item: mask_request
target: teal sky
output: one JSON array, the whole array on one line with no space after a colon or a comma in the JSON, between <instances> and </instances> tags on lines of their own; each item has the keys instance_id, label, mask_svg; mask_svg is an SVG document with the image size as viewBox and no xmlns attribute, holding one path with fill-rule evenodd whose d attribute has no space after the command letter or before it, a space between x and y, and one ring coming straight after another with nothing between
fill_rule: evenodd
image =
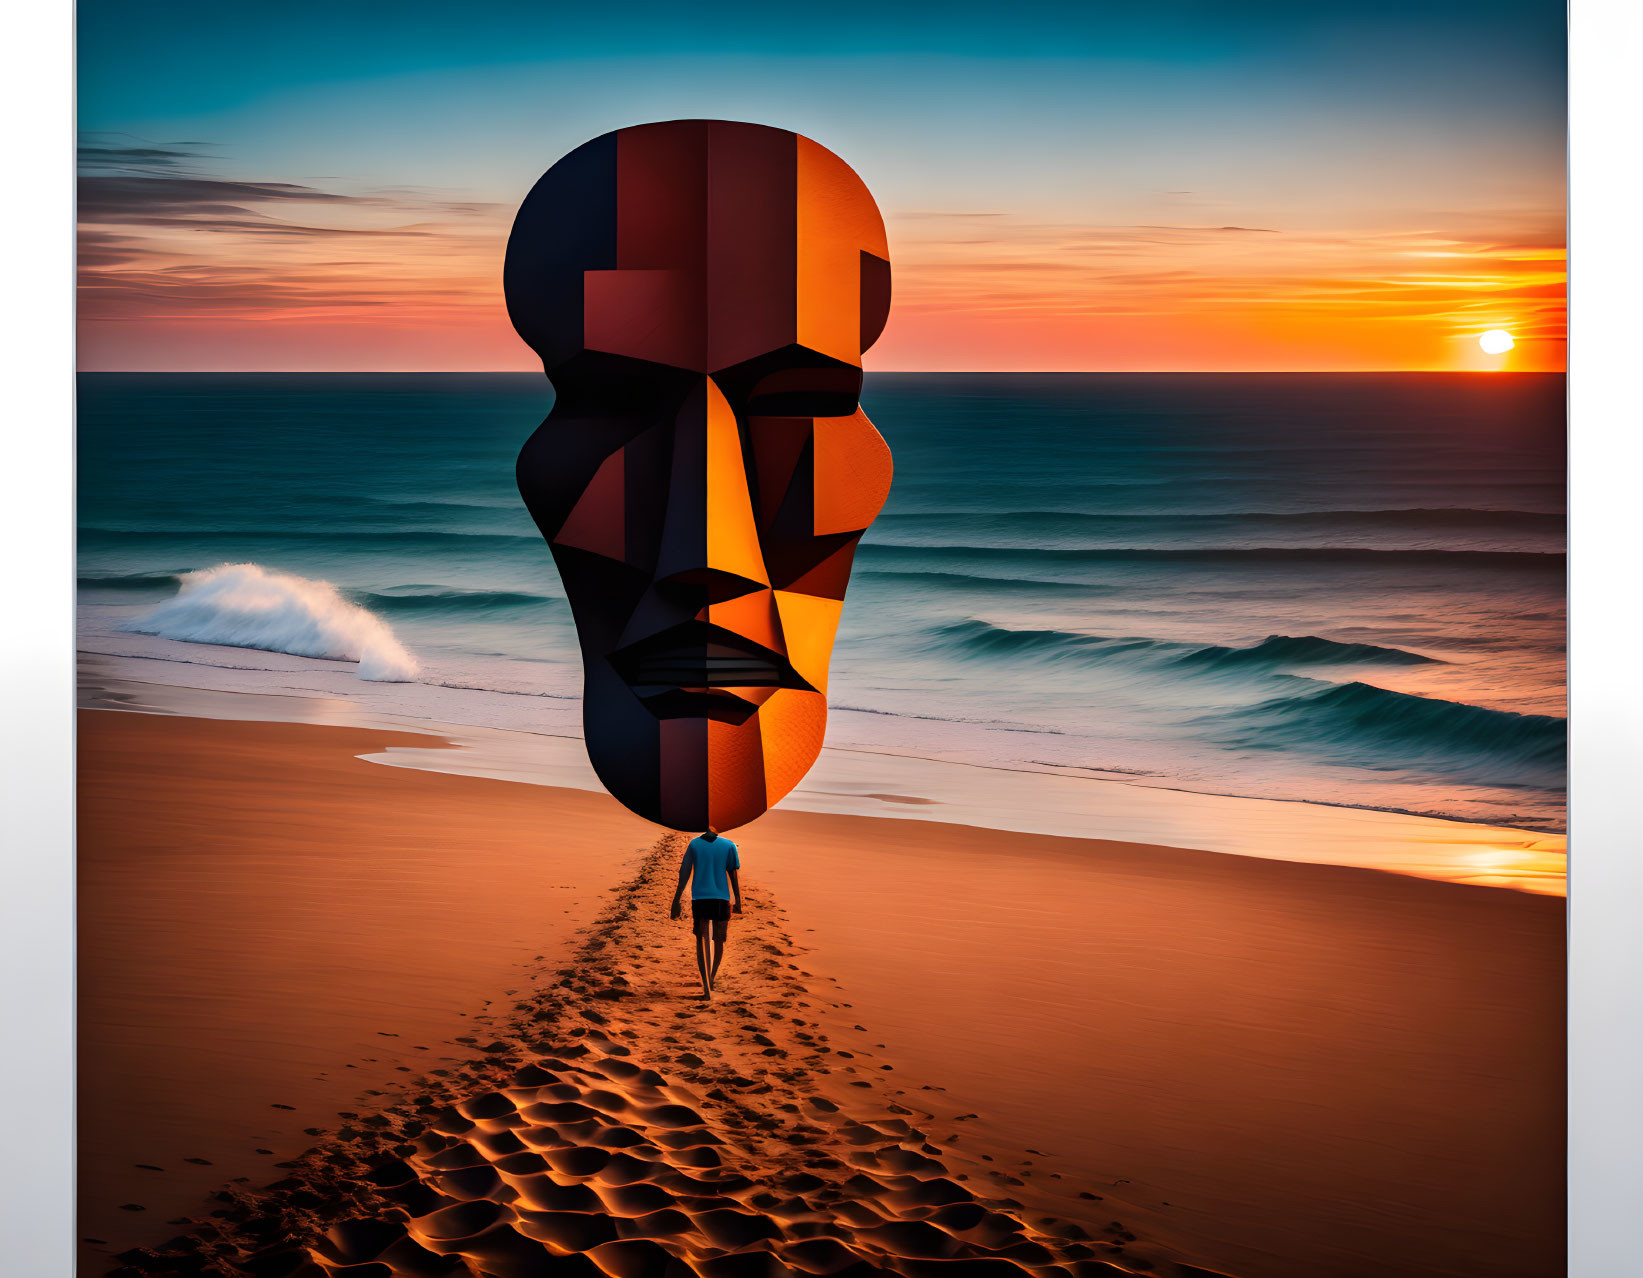
<instances>
[{"instance_id":1,"label":"teal sky","mask_svg":"<svg viewBox=\"0 0 1643 1278\"><path fill-rule=\"evenodd\" d=\"M1019 244L1051 226L1260 226L1287 234L1372 236L1486 230L1488 242L1539 234L1561 204L1564 114L1563 9L1537 0L1379 4L837 5L815 11L772 5L393 4L248 6L87 1L79 7L79 125L83 136L112 149L161 144L188 154L147 169L94 164L90 171L162 178L179 170L229 181L293 183L352 198L420 200L473 201L511 210L545 167L580 142L621 125L678 117L749 119L797 130L844 155L872 188L912 262L950 256L910 225L921 215L998 215ZM144 247L188 256L176 235ZM220 263L225 241L194 243ZM132 230L103 214L105 232Z\"/></svg>"}]
</instances>

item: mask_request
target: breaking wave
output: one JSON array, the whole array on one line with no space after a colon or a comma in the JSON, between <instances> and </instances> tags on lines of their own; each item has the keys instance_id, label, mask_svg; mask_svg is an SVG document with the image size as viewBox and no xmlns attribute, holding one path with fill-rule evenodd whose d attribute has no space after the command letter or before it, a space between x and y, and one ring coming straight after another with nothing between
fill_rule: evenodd
<instances>
[{"instance_id":1,"label":"breaking wave","mask_svg":"<svg viewBox=\"0 0 1643 1278\"><path fill-rule=\"evenodd\" d=\"M1245 648L1211 645L1186 654L1179 659L1182 666L1216 669L1259 667L1270 668L1306 665L1372 664L1401 666L1437 663L1437 659L1402 649L1359 643L1344 643L1310 635L1298 636L1271 635L1257 644Z\"/></svg>"},{"instance_id":2,"label":"breaking wave","mask_svg":"<svg viewBox=\"0 0 1643 1278\"><path fill-rule=\"evenodd\" d=\"M1435 663L1437 659L1397 648L1358 643L1344 643L1312 635L1294 636L1273 635L1249 647L1206 645L1142 638L1114 638L1053 629L1016 630L969 618L933 631L933 646L968 657L1010 657L1087 662L1120 656L1164 658L1177 666L1207 671L1274 671L1297 666L1355 665L1411 665Z\"/></svg>"},{"instance_id":3,"label":"breaking wave","mask_svg":"<svg viewBox=\"0 0 1643 1278\"><path fill-rule=\"evenodd\" d=\"M525 592L501 590L468 590L432 586L381 592L354 591L353 598L370 609L391 613L473 615L495 614L551 606L559 602L551 597Z\"/></svg>"},{"instance_id":4,"label":"breaking wave","mask_svg":"<svg viewBox=\"0 0 1643 1278\"><path fill-rule=\"evenodd\" d=\"M1466 759L1490 764L1493 776L1542 785L1561 784L1566 763L1567 721L1559 717L1517 713L1389 690L1357 681L1270 700L1231 713L1224 718L1242 727L1231 743L1248 748L1321 750L1403 766L1414 761Z\"/></svg>"},{"instance_id":5,"label":"breaking wave","mask_svg":"<svg viewBox=\"0 0 1643 1278\"><path fill-rule=\"evenodd\" d=\"M382 682L414 682L420 666L381 618L345 598L331 583L270 571L252 563L224 564L178 575L179 592L138 618L122 623L119 629L181 641L245 648L307 657L358 662L360 679Z\"/></svg>"}]
</instances>

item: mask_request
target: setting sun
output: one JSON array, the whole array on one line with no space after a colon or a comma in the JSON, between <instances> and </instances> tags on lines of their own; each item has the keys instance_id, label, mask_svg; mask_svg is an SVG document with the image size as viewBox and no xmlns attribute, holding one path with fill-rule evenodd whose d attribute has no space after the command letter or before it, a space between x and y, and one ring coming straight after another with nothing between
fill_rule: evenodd
<instances>
[{"instance_id":1,"label":"setting sun","mask_svg":"<svg viewBox=\"0 0 1643 1278\"><path fill-rule=\"evenodd\" d=\"M1514 348L1515 342L1511 334L1503 330L1489 330L1478 337L1479 346L1485 353L1493 355L1504 354Z\"/></svg>"}]
</instances>

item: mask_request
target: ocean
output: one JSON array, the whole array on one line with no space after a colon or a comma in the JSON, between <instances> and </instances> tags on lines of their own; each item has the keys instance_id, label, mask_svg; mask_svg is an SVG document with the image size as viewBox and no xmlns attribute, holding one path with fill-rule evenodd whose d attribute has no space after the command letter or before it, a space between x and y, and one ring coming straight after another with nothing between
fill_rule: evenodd
<instances>
[{"instance_id":1,"label":"ocean","mask_svg":"<svg viewBox=\"0 0 1643 1278\"><path fill-rule=\"evenodd\" d=\"M846 602L830 687L828 747L1153 788L1411 813L1555 834L1566 827L1564 378L1537 374L869 374L862 402L894 450L896 477L889 503L864 540ZM553 403L547 380L535 374L81 374L78 485L80 644L85 652L234 673L224 687L296 696L350 697L356 671L391 680L399 714L570 737L579 734L579 660L569 611L550 554L514 491L513 457ZM257 565L216 580L269 587L271 616L250 629L202 585L186 608L173 603L182 576L225 565Z\"/></svg>"}]
</instances>

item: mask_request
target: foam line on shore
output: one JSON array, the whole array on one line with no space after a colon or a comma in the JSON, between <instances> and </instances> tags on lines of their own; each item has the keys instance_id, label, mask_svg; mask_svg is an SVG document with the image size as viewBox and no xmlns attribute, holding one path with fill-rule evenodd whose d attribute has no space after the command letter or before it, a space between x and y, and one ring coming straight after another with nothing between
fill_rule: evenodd
<instances>
[{"instance_id":1,"label":"foam line on shore","mask_svg":"<svg viewBox=\"0 0 1643 1278\"><path fill-rule=\"evenodd\" d=\"M785 810L919 820L1070 838L1093 837L1262 858L1354 866L1432 879L1558 895L1565 892L1565 837L1526 829L1450 820L1422 814L1189 791L1117 767L1110 778L1046 764L1032 769L995 768L905 753L827 746L806 778L782 803ZM437 699L464 695L419 682L423 714L360 702L216 688L209 681L217 668L190 669L158 657L162 681L133 680L122 674L133 658L82 653L81 705L213 718L347 724L435 735L464 748L396 749L363 757L391 766L603 792L579 737L573 702L554 731L523 732L456 721L460 708ZM927 800L915 805L881 798L885 793ZM187 685L172 680L197 674L203 682Z\"/></svg>"}]
</instances>

